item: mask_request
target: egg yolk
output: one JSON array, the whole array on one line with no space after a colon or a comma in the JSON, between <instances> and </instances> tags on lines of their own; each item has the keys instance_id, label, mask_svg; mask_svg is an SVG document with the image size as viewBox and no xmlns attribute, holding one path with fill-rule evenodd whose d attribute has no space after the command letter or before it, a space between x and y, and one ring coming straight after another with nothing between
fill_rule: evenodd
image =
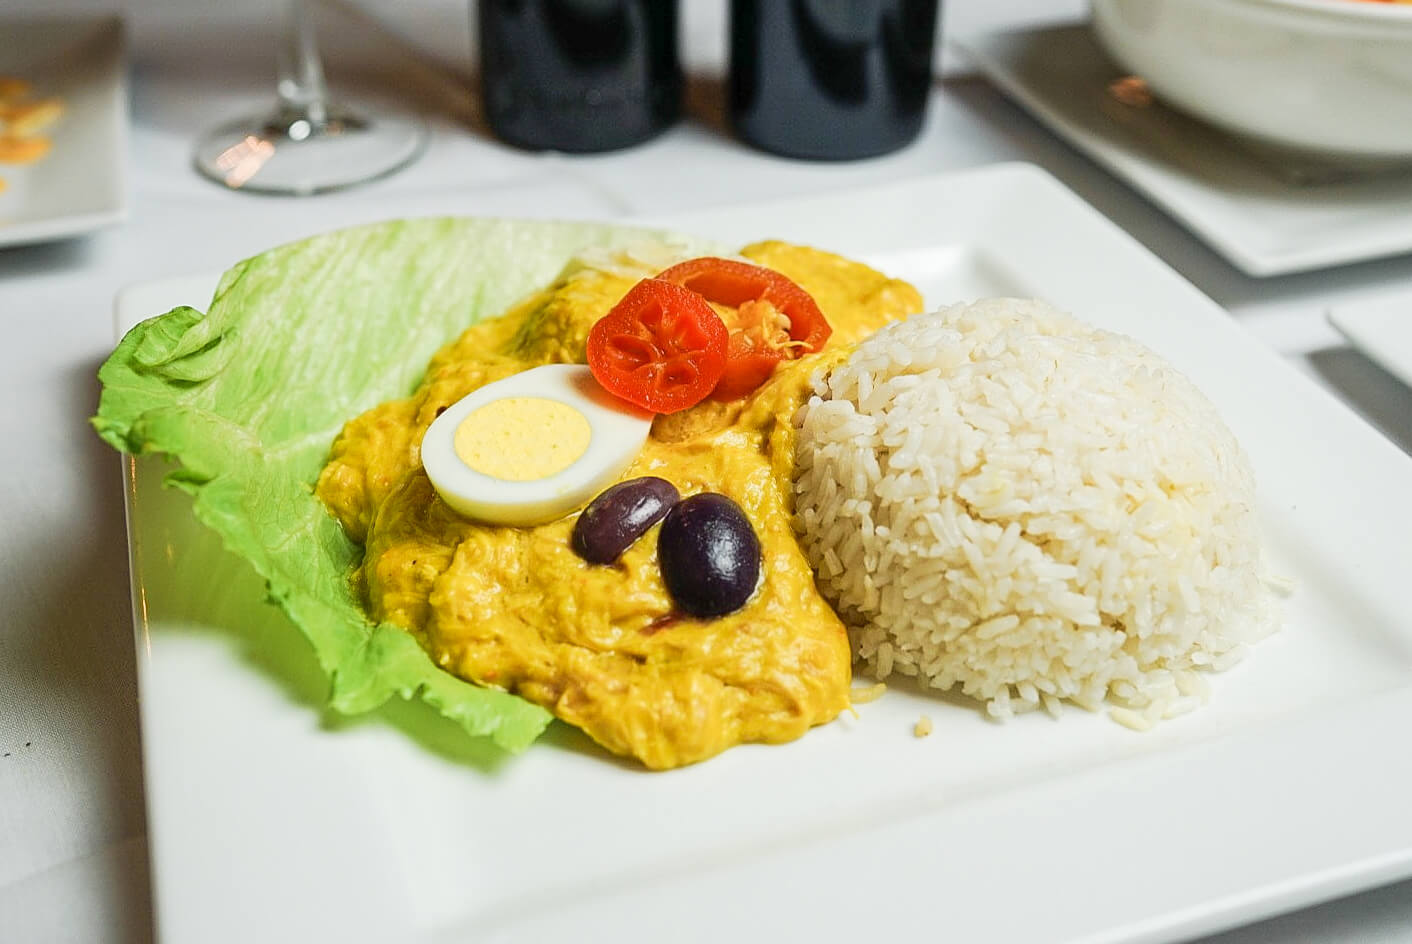
<instances>
[{"instance_id":1,"label":"egg yolk","mask_svg":"<svg viewBox=\"0 0 1412 944\"><path fill-rule=\"evenodd\" d=\"M560 401L533 397L498 399L473 411L458 425L453 438L453 448L459 459L475 472L506 481L534 481L560 473L579 460L587 450L592 434L588 419L576 408Z\"/></svg>"}]
</instances>

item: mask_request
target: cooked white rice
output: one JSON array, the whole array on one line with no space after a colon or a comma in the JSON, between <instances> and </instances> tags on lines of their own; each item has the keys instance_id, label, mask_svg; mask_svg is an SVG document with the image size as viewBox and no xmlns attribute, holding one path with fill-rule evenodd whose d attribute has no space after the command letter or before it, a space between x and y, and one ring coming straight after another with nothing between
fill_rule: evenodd
<instances>
[{"instance_id":1,"label":"cooked white rice","mask_svg":"<svg viewBox=\"0 0 1412 944\"><path fill-rule=\"evenodd\" d=\"M1130 338L1094 329L1038 301L993 299L949 308L889 326L858 346L845 363L815 378L814 394L798 415L797 527L822 589L849 625L856 655L879 680L897 672L980 699L996 718L1039 707L1057 714L1063 700L1095 710L1108 701L1115 720L1139 729L1200 706L1209 691L1198 670L1225 669L1275 626L1276 611L1265 583L1250 465L1212 404L1184 376Z\"/></svg>"}]
</instances>

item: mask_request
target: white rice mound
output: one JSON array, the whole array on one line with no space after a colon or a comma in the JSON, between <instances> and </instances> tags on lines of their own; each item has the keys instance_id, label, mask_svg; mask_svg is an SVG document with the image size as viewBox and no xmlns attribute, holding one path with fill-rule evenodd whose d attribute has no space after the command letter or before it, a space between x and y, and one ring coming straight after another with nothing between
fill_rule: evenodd
<instances>
[{"instance_id":1,"label":"white rice mound","mask_svg":"<svg viewBox=\"0 0 1412 944\"><path fill-rule=\"evenodd\" d=\"M796 526L821 590L848 623L856 657L880 680L896 672L982 700L998 719L1041 707L1057 715L1064 700L1095 711L1108 701L1114 719L1140 730L1203 704L1209 690L1200 670L1224 670L1275 627L1277 615L1263 564L1249 461L1213 406L1185 376L1130 338L1092 328L1040 301L991 298L894 323L858 345L844 363L814 377L814 394L797 415Z\"/></svg>"}]
</instances>

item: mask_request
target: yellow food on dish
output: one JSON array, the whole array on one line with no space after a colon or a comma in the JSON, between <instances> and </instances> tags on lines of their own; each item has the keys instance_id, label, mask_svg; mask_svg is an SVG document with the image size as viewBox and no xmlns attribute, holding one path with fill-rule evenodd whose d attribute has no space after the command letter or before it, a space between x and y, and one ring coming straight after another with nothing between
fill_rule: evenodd
<instances>
[{"instance_id":1,"label":"yellow food on dish","mask_svg":"<svg viewBox=\"0 0 1412 944\"><path fill-rule=\"evenodd\" d=\"M768 382L745 400L713 401L659 418L622 477L651 476L670 482L684 496L718 492L740 507L758 536L763 558L759 585L743 608L720 617L683 616L663 583L653 532L632 544L613 565L589 564L572 550L573 514L528 527L509 527L468 519L440 498L423 465L423 437L441 413L481 388L547 364L583 364L588 330L646 273L593 265L574 271L497 319L475 326L434 356L421 387L410 397L379 406L346 425L319 480L318 494L366 553L355 578L372 617L407 628L443 669L470 680L514 692L553 711L613 752L637 758L649 768L669 768L704 760L739 742L788 742L849 706L851 652L845 627L814 586L814 575L793 533L794 414L808 397L814 370L841 361L852 344L888 322L922 309L916 289L837 255L771 241L742 249L743 257L787 275L813 296L834 330L825 350L781 365Z\"/></svg>"},{"instance_id":2,"label":"yellow food on dish","mask_svg":"<svg viewBox=\"0 0 1412 944\"><path fill-rule=\"evenodd\" d=\"M3 121L4 134L13 138L26 138L35 136L46 130L58 121L66 109L62 100L55 97L31 102L13 102L0 104L0 117Z\"/></svg>"},{"instance_id":3,"label":"yellow food on dish","mask_svg":"<svg viewBox=\"0 0 1412 944\"><path fill-rule=\"evenodd\" d=\"M52 147L51 140L43 137L11 137L0 135L0 163L9 164L31 164L39 161L48 154Z\"/></svg>"},{"instance_id":4,"label":"yellow food on dish","mask_svg":"<svg viewBox=\"0 0 1412 944\"><path fill-rule=\"evenodd\" d=\"M28 81L15 77L0 76L0 164L23 165L36 163L46 157L52 148L52 140L41 134L56 123L66 110L62 99L54 97L31 101L32 87ZM0 193L8 187L5 180L0 177Z\"/></svg>"}]
</instances>

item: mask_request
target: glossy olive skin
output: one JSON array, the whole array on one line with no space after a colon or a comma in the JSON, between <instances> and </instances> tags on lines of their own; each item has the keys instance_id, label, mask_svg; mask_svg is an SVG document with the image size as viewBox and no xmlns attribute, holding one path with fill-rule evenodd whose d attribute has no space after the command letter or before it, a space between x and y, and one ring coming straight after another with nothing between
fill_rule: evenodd
<instances>
[{"instance_id":1,"label":"glossy olive skin","mask_svg":"<svg viewBox=\"0 0 1412 944\"><path fill-rule=\"evenodd\" d=\"M655 523L662 519L679 500L679 492L673 484L659 477L647 476L627 480L610 487L593 499L575 523L571 539L572 549L583 559L594 564L612 564Z\"/></svg>"},{"instance_id":2,"label":"glossy olive skin","mask_svg":"<svg viewBox=\"0 0 1412 944\"><path fill-rule=\"evenodd\" d=\"M707 492L686 498L673 507L664 520L658 539L659 564L666 588L679 608L690 615L701 617L721 617L742 608L753 594L760 580L761 564L761 544L744 511L732 499L720 494Z\"/></svg>"}]
</instances>

